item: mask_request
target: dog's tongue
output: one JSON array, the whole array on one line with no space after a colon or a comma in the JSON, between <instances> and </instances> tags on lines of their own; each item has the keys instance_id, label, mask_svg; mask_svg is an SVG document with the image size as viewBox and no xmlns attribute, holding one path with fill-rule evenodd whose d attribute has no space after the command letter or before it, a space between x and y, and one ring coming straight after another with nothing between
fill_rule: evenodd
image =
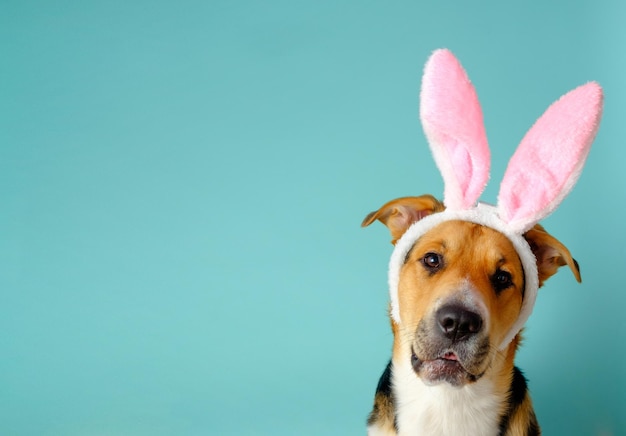
<instances>
[{"instance_id":1,"label":"dog's tongue","mask_svg":"<svg viewBox=\"0 0 626 436\"><path fill-rule=\"evenodd\" d=\"M454 361L458 361L458 359L455 353L453 352L446 352L442 357L443 359L448 360Z\"/></svg>"}]
</instances>

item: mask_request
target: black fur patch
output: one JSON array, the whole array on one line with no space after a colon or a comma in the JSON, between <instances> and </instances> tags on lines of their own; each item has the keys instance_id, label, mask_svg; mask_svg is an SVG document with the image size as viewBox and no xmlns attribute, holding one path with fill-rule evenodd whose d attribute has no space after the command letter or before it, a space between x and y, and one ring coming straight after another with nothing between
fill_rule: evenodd
<instances>
[{"instance_id":1,"label":"black fur patch","mask_svg":"<svg viewBox=\"0 0 626 436\"><path fill-rule=\"evenodd\" d=\"M375 401L373 410L368 417L367 424L371 425L382 419L384 414L391 410L395 410L394 403L394 398L392 388L392 363L390 360L379 380L377 387L375 396L377 400L382 397L384 398L384 402L391 406L388 410L380 410L379 405L379 401ZM395 414L393 418L394 426L397 432L397 423L396 423Z\"/></svg>"},{"instance_id":2,"label":"black fur patch","mask_svg":"<svg viewBox=\"0 0 626 436\"><path fill-rule=\"evenodd\" d=\"M391 375L392 362L390 360L380 378L377 386L376 393L381 393L387 396L392 396Z\"/></svg>"},{"instance_id":3,"label":"black fur patch","mask_svg":"<svg viewBox=\"0 0 626 436\"><path fill-rule=\"evenodd\" d=\"M499 436L506 436L511 418L526 398L528 392L527 381L525 377L519 368L514 367L511 385L509 391L508 406L500 420L499 431ZM540 435L537 421L533 411L526 434L528 436L536 436Z\"/></svg>"}]
</instances>

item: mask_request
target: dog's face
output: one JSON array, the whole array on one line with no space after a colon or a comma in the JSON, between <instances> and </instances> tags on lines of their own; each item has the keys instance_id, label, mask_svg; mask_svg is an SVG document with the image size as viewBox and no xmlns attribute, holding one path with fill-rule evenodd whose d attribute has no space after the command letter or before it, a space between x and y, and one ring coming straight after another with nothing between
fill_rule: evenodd
<instances>
[{"instance_id":1,"label":"dog's face","mask_svg":"<svg viewBox=\"0 0 626 436\"><path fill-rule=\"evenodd\" d=\"M499 345L516 320L522 305L524 282L524 274L520 260L511 242L499 232L477 224L459 221L449 221L438 225L420 238L409 252L401 269L398 293L401 323L398 327L400 356L410 355L411 363L416 374L429 384L444 382L457 386L477 380L485 373Z\"/></svg>"},{"instance_id":2,"label":"dog's face","mask_svg":"<svg viewBox=\"0 0 626 436\"><path fill-rule=\"evenodd\" d=\"M416 375L427 384L449 383L454 386L461 386L476 381L488 373L495 358L504 356L498 348L516 321L521 309L524 296L524 273L520 259L512 243L503 234L482 225L461 221L446 221L431 229L417 240L407 254L400 271L398 290L398 301L401 323L392 322L394 333L394 358L410 363ZM364 219L363 226L379 219L391 229L394 244L412 223L431 213L443 210L443 205L431 196L396 199ZM537 259L540 284L555 272L561 265L569 265L579 281L580 276L575 262L567 249L539 225L524 235ZM505 353L512 360L518 341L512 341L512 353Z\"/></svg>"}]
</instances>

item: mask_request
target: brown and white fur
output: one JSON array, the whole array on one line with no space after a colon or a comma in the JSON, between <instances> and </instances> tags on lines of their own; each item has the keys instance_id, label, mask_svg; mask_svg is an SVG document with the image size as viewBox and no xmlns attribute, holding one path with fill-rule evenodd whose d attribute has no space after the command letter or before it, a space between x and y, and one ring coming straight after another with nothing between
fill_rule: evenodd
<instances>
[{"instance_id":1,"label":"brown and white fur","mask_svg":"<svg viewBox=\"0 0 626 436\"><path fill-rule=\"evenodd\" d=\"M372 436L385 435L516 436L539 435L540 431L524 377L514 363L516 351L521 341L520 332L503 351L498 349L505 335L516 321L524 296L524 273L517 252L507 237L488 227L464 221L447 221L438 225L419 238L408 253L400 272L398 299L401 323L391 321L394 338L392 357L378 384L373 407L368 420L368 434ZM444 210L443 204L430 195L418 197L404 197L389 202L365 218L361 226L368 226L377 219L389 228L394 245L411 224L427 215ZM567 264L580 282L579 268L568 249L538 224L523 235L536 257L540 285L561 267Z\"/></svg>"}]
</instances>

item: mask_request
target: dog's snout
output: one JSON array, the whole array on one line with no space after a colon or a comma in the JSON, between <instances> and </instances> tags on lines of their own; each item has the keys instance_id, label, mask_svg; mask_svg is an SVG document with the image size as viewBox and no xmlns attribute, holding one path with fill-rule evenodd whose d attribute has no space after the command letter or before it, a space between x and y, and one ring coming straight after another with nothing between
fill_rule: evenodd
<instances>
[{"instance_id":1,"label":"dog's snout","mask_svg":"<svg viewBox=\"0 0 626 436\"><path fill-rule=\"evenodd\" d=\"M481 331L482 325L482 319L480 315L474 312L470 311L463 307L458 305L446 305L439 309L436 314L436 321L442 334L449 339L453 341L462 341Z\"/></svg>"}]
</instances>

